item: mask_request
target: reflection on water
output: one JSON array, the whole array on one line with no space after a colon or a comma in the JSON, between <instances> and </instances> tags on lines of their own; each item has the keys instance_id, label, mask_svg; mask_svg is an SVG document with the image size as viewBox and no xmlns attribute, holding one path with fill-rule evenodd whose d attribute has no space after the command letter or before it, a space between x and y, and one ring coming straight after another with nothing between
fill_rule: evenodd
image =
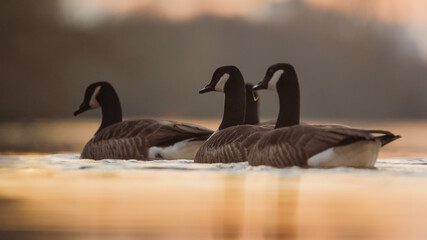
<instances>
[{"instance_id":1,"label":"reflection on water","mask_svg":"<svg viewBox=\"0 0 427 240\"><path fill-rule=\"evenodd\" d=\"M244 186L245 178L234 175L224 176L221 186L221 191L216 197L220 200L218 204L214 206L213 219L215 225L214 228L216 232L214 236L220 239L234 239L240 237L242 230L241 228L243 221L244 194L242 186Z\"/></svg>"},{"instance_id":2,"label":"reflection on water","mask_svg":"<svg viewBox=\"0 0 427 240\"><path fill-rule=\"evenodd\" d=\"M160 161L105 160L101 161L79 160L77 154L61 154L55 155L23 156L0 156L0 235L10 239L166 239L329 239L426 239L427 233L424 223L427 219L427 210L424 206L427 201L427 159L379 159L376 170L342 168L330 169L303 169L295 167L286 169L276 169L264 166L252 167L246 163L226 164L195 164L188 160Z\"/></svg>"},{"instance_id":3,"label":"reflection on water","mask_svg":"<svg viewBox=\"0 0 427 240\"><path fill-rule=\"evenodd\" d=\"M245 163L223 164L195 164L190 160L158 161L115 160L109 159L98 161L79 159L79 154L64 154L44 155L39 152L52 152L79 151L97 128L98 122L57 122L19 123L0 123L0 152L33 151L39 154L0 155L0 239L427 239L425 224L427 220L427 150L424 140L427 129L427 124L422 122L352 124L360 127L388 129L404 137L384 148L375 169L354 169L346 168L324 169L303 169L295 167L284 169L277 169L264 166L252 167ZM214 129L218 122L200 122Z\"/></svg>"},{"instance_id":4,"label":"reflection on water","mask_svg":"<svg viewBox=\"0 0 427 240\"><path fill-rule=\"evenodd\" d=\"M296 219L298 198L298 177L291 177L276 176L277 180L273 182L276 186L276 189L272 189L276 196L270 199L270 202L267 202L266 206L271 206L270 210L263 213L268 216L269 221L266 221L264 227L265 231L263 236L268 239L293 239L297 237L297 226Z\"/></svg>"}]
</instances>

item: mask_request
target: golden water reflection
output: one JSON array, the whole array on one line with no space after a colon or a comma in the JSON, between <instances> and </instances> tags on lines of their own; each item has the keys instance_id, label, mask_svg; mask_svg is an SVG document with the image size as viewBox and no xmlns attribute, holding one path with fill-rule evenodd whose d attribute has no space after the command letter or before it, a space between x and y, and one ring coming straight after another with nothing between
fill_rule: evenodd
<instances>
[{"instance_id":1,"label":"golden water reflection","mask_svg":"<svg viewBox=\"0 0 427 240\"><path fill-rule=\"evenodd\" d=\"M19 174L8 174L0 180L1 205L0 228L3 232L37 232L47 235L60 233L75 235L87 234L96 238L103 238L111 234L115 236L119 233L125 236L145 237L196 238L228 239L265 237L272 239L295 235L296 231L295 219L297 196L297 179L293 177L271 177L267 174L222 174L207 172L184 172L158 171L139 173L113 173L109 174L98 172L87 175L78 172L57 174L54 170L24 170Z\"/></svg>"},{"instance_id":2,"label":"golden water reflection","mask_svg":"<svg viewBox=\"0 0 427 240\"><path fill-rule=\"evenodd\" d=\"M257 171L241 173L210 171L184 171L162 170L130 171L64 171L53 167L39 168L0 169L0 236L8 236L17 239L139 239L143 238L154 239L369 239L425 239L427 232L425 227L427 194L427 178L416 176L408 177L371 174L374 170L358 174L311 172L300 174L280 174L269 171Z\"/></svg>"}]
</instances>

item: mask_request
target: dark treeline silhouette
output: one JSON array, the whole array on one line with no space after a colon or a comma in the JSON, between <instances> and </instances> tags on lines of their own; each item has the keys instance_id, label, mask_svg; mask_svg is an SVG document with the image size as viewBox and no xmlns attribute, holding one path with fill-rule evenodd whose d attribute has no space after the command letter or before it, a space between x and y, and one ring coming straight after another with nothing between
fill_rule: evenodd
<instances>
[{"instance_id":1,"label":"dark treeline silhouette","mask_svg":"<svg viewBox=\"0 0 427 240\"><path fill-rule=\"evenodd\" d=\"M51 0L28 1L24 0L5 0L0 9L0 120L9 120L43 118L69 118L82 100L86 85L96 81L109 81L115 86L121 98L124 116L199 117L219 117L222 113L223 95L199 95L198 90L209 81L214 70L219 66L231 64L238 66L248 82L256 83L261 80L269 65L279 62L288 62L294 65L299 75L301 90L303 117L322 118L414 118L427 117L425 92L427 92L427 66L421 59L414 43L406 37L404 29L398 26L317 10L295 0L273 5L274 11L267 22L249 22L242 19L205 16L182 22L172 22L152 15L134 14L124 19L106 21L91 28L81 28L65 23L61 17L58 2ZM278 110L277 96L270 92L261 92L261 116L275 116ZM96 112L86 116L97 116Z\"/></svg>"}]
</instances>

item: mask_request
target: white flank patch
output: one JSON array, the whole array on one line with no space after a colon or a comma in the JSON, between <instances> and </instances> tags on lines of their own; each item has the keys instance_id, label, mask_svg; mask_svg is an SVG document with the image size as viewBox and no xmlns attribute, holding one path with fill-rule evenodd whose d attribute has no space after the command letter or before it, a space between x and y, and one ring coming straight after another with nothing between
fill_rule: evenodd
<instances>
[{"instance_id":1,"label":"white flank patch","mask_svg":"<svg viewBox=\"0 0 427 240\"><path fill-rule=\"evenodd\" d=\"M367 168L374 167L378 154L381 144L380 139L375 141L361 141L347 145L343 146L330 148L309 158L307 164L310 167L344 167Z\"/></svg>"},{"instance_id":2,"label":"white flank patch","mask_svg":"<svg viewBox=\"0 0 427 240\"><path fill-rule=\"evenodd\" d=\"M89 106L93 109L100 107L100 105L96 98L96 97L98 94L101 88L101 86L97 86L95 90L91 97L89 104Z\"/></svg>"},{"instance_id":3,"label":"white flank patch","mask_svg":"<svg viewBox=\"0 0 427 240\"><path fill-rule=\"evenodd\" d=\"M200 147L205 141L204 140L198 141L191 141L187 139L187 140L182 141L178 142L173 145L167 147L161 148L163 147L156 147L156 146L149 148L149 158L150 160L157 159L165 159L169 160L176 159L188 159L192 160L194 159L196 154Z\"/></svg>"},{"instance_id":4,"label":"white flank patch","mask_svg":"<svg viewBox=\"0 0 427 240\"><path fill-rule=\"evenodd\" d=\"M219 92L224 92L224 87L230 76L228 73L225 73L220 79L215 86L215 90Z\"/></svg>"},{"instance_id":5,"label":"white flank patch","mask_svg":"<svg viewBox=\"0 0 427 240\"><path fill-rule=\"evenodd\" d=\"M284 70L282 69L278 70L273 74L273 75L271 79L269 80L268 85L268 89L271 90L275 91L276 89L276 87L277 83L284 72Z\"/></svg>"}]
</instances>

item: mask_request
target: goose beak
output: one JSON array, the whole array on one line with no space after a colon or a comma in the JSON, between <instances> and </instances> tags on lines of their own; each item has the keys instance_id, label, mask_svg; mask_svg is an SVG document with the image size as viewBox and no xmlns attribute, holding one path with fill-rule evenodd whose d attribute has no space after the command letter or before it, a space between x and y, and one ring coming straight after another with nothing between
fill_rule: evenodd
<instances>
[{"instance_id":1,"label":"goose beak","mask_svg":"<svg viewBox=\"0 0 427 240\"><path fill-rule=\"evenodd\" d=\"M262 81L260 82L255 85L254 85L252 89L255 91L263 89L267 89L268 87L268 82L266 81Z\"/></svg>"},{"instance_id":2,"label":"goose beak","mask_svg":"<svg viewBox=\"0 0 427 240\"><path fill-rule=\"evenodd\" d=\"M199 94L202 94L208 92L215 91L215 88L211 85L209 84L203 88L199 90Z\"/></svg>"},{"instance_id":3,"label":"goose beak","mask_svg":"<svg viewBox=\"0 0 427 240\"><path fill-rule=\"evenodd\" d=\"M259 97L255 90L252 88L252 95L253 99L255 102L259 100Z\"/></svg>"},{"instance_id":4,"label":"goose beak","mask_svg":"<svg viewBox=\"0 0 427 240\"><path fill-rule=\"evenodd\" d=\"M90 109L89 105L85 103L82 103L79 108L79 109L75 111L73 115L76 116Z\"/></svg>"}]
</instances>

